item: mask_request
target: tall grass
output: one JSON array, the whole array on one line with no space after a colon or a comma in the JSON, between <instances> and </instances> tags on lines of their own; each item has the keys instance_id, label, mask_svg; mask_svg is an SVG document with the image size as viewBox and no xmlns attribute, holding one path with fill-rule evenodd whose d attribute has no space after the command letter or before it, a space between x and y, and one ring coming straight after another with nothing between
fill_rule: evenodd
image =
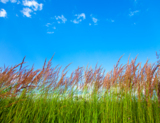
<instances>
[{"instance_id":1,"label":"tall grass","mask_svg":"<svg viewBox=\"0 0 160 123\"><path fill-rule=\"evenodd\" d=\"M70 64L66 66L62 73L60 80L58 80L59 71L61 67L56 70L57 66L51 70L51 61L54 55L53 55L47 65L45 69L46 59L42 70L39 69L33 72L33 67L27 72L22 67L25 57L21 63L9 69L4 66L4 70L0 67L0 122L5 123L18 123L23 122L30 123L49 123L56 122L63 123L61 122L78 123L94 123L98 122L107 123L159 123L160 121L160 63L151 65L150 63L148 66L148 59L145 64L141 70L141 63L135 64L137 57L129 63L129 58L127 65L122 66L118 67L119 62L122 56L121 56L113 70L104 76L105 71L101 72L101 68L96 69L97 65L96 64L95 71L91 68L88 71L88 64L86 69L86 71L84 67L84 76L81 76L83 72L81 68L76 69L71 75L68 80L65 76L67 72L64 72ZM75 96L78 90L82 90L84 94L81 98L79 95ZM86 94L91 87L93 87L92 91L88 94ZM17 73L15 69L19 66L21 67ZM35 95L35 90L42 92ZM79 85L78 83L80 80L84 82ZM99 91L105 89L104 93ZM72 89L76 87L76 91ZM138 65L139 68L137 72ZM137 96L136 98L135 93Z\"/></svg>"}]
</instances>

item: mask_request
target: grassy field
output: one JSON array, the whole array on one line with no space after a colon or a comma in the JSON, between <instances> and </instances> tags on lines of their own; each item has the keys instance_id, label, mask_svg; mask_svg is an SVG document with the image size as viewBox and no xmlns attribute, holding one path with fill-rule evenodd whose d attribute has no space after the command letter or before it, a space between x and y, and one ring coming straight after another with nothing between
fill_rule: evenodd
<instances>
[{"instance_id":1,"label":"grassy field","mask_svg":"<svg viewBox=\"0 0 160 123\"><path fill-rule=\"evenodd\" d=\"M58 80L59 69L55 71L57 67L50 69L52 57L45 68L46 60L42 70L33 71L33 66L32 69L26 72L27 71L21 68L24 63L25 56L21 63L9 69L4 67L4 71L1 67L0 70L0 122L3 123L160 123L160 64L154 65L148 64L148 60L142 69L140 63L135 65L136 58L126 65L118 67L119 62L122 56L121 56L113 70L104 76L104 71L102 75L101 68L96 69L97 65L96 64L95 71L87 66L86 71L84 68L84 76L82 76L82 69L78 67L71 75L69 79L66 79L65 76L67 72L64 72L70 64L63 70L61 78ZM77 90L80 90L85 94L81 95L76 95ZM34 94L35 90L39 90L40 94ZM84 82L82 85L77 84L80 80ZM90 93L84 93L93 87ZM14 69L20 66L20 68L18 72ZM102 95L101 88L106 89ZM68 89L69 86L72 89ZM74 91L74 87L77 87Z\"/></svg>"}]
</instances>

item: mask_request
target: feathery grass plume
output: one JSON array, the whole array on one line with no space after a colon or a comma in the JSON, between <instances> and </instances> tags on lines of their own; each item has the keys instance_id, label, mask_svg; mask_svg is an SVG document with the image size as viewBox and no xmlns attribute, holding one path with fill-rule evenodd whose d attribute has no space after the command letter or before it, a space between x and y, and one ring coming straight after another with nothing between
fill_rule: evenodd
<instances>
[{"instance_id":1,"label":"feathery grass plume","mask_svg":"<svg viewBox=\"0 0 160 123\"><path fill-rule=\"evenodd\" d=\"M137 57L129 63L129 57L127 65L122 66L118 67L122 55L119 59L114 69L109 72L104 76L104 70L102 73L101 65L97 70L97 63L94 71L92 68L88 69L88 64L85 71L84 67L84 76L82 76L82 67L78 67L71 75L67 80L65 76L68 71L64 73L64 72L71 63L66 66L62 72L62 75L58 82L59 72L61 68L57 68L58 65L51 70L51 61L54 55L49 61L45 69L46 62L46 58L42 70L39 69L33 72L33 64L32 69L27 71L21 68L24 63L25 56L22 62L14 67L9 69L4 67L4 71L0 68L0 113L0 123L3 118L3 122L20 122L25 119L26 122L42 122L60 122L64 121L77 122L95 122L99 121L108 122L159 122L159 111L160 111L157 107L160 103L160 63L151 65L152 64L148 64L148 59L141 70L141 63L135 64ZM81 96L78 95L78 101L74 99L78 90L82 90L85 94ZM154 96L153 91L156 91L156 95L158 98L158 102L157 100L152 102L151 98ZM19 72L15 72L15 69L21 64ZM35 94L34 90L40 91L40 94ZM78 84L80 80L85 83L80 83L80 88ZM138 103L135 97L136 94L138 97ZM101 91L105 89L103 96ZM47 97L51 96L51 102ZM72 89L68 90L69 86ZM77 86L75 91L73 89ZM40 73L37 75L38 71ZM88 94L84 92L89 92ZM6 112L10 112L7 114Z\"/></svg>"}]
</instances>

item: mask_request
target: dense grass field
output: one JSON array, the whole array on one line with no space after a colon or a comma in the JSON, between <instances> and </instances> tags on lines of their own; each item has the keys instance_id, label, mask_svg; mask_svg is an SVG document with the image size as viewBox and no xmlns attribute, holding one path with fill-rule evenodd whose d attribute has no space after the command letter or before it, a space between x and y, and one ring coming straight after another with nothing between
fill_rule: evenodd
<instances>
[{"instance_id":1,"label":"dense grass field","mask_svg":"<svg viewBox=\"0 0 160 123\"><path fill-rule=\"evenodd\" d=\"M113 70L104 76L104 71L102 75L100 66L97 70L97 64L94 72L92 68L88 69L88 65L82 77L83 72L81 68L76 69L71 75L69 79L65 78L66 73L64 72L70 64L63 70L61 78L58 80L59 69L55 71L56 67L51 70L51 64L52 56L45 69L46 60L42 70L33 71L33 66L32 69L26 72L27 71L21 68L24 63L25 56L21 63L9 69L4 66L4 70L0 67L0 122L3 123L160 123L160 63L151 65L147 61L145 65L141 68L141 64L139 63L135 65L136 58L126 65L118 67L119 62L122 56L121 56ZM80 90L84 93L80 95L76 94ZM21 67L17 73L15 69L19 66ZM80 86L78 83L80 80L84 82ZM39 94L35 94L35 90L39 90ZM101 88L105 90L102 95ZM76 87L76 90L72 89ZM92 87L92 89L89 93L89 91ZM67 88L71 87L71 89Z\"/></svg>"}]
</instances>

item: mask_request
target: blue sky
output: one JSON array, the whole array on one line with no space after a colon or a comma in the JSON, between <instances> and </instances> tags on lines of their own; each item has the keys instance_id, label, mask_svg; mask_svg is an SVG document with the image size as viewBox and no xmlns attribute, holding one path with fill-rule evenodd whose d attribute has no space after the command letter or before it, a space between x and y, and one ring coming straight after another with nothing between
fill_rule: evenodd
<instances>
[{"instance_id":1,"label":"blue sky","mask_svg":"<svg viewBox=\"0 0 160 123\"><path fill-rule=\"evenodd\" d=\"M138 55L136 63L141 62L143 66L147 59L149 59L149 63L153 63L157 61L156 54L156 50L159 54L160 46L160 1L158 0L93 0L95 1L87 0L22 0L0 0L0 66L12 66L21 63L25 55L26 56L25 60L26 64L22 67L29 65L26 69L30 69L34 63L34 70L41 69L47 57L47 63L55 52L52 62L52 68L57 65L62 66L61 71L71 62L73 63L68 68L69 72L66 76L70 76L71 72L79 67L86 67L88 63L94 69L97 62L98 62L98 68L101 64L104 71L111 71L116 64L119 58L124 54L119 64L126 64L130 54L130 62ZM59 76L61 76L61 72L60 72Z\"/></svg>"}]
</instances>

